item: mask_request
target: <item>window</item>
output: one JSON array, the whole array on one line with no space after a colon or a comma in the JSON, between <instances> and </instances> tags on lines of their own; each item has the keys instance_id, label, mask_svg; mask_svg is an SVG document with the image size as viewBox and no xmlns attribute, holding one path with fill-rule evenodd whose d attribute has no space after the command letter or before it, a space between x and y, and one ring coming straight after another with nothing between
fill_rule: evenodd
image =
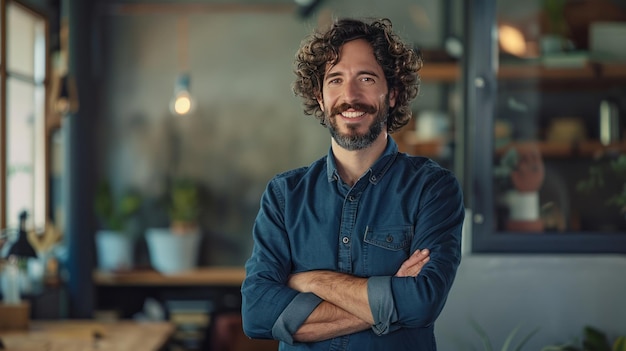
<instances>
[{"instance_id":1,"label":"window","mask_svg":"<svg viewBox=\"0 0 626 351\"><path fill-rule=\"evenodd\" d=\"M0 225L4 228L17 228L20 211L28 211L29 224L39 228L44 226L46 221L46 128L46 78L47 56L47 21L43 16L16 1L6 1L2 7L2 54L0 58L0 95L1 107L0 115L1 147L0 165L2 176L0 183Z\"/></svg>"}]
</instances>

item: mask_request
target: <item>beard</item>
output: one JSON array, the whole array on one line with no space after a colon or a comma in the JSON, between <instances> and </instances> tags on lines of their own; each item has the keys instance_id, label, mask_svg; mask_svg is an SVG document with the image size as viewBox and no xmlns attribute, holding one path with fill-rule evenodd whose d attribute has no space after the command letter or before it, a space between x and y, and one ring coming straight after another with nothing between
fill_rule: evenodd
<instances>
[{"instance_id":1,"label":"beard","mask_svg":"<svg viewBox=\"0 0 626 351\"><path fill-rule=\"evenodd\" d=\"M382 132L386 125L389 107L389 96L387 95L379 111L374 106L362 104L350 104L344 103L330 110L332 111L325 110L325 123L328 128L332 138L336 141L338 145L347 150L351 151L364 149L372 145L377 138ZM340 133L337 123L336 115L351 108L371 114L376 114L374 119L368 129L364 134L357 131L358 126L347 124L348 132L344 133Z\"/></svg>"}]
</instances>

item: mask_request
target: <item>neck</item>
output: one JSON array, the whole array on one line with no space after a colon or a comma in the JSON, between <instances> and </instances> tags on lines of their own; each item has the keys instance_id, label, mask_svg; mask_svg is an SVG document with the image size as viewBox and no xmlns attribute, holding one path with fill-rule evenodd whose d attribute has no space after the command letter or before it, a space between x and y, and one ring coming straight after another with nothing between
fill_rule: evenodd
<instances>
[{"instance_id":1,"label":"neck","mask_svg":"<svg viewBox=\"0 0 626 351\"><path fill-rule=\"evenodd\" d=\"M388 135L386 131L382 131L372 145L364 149L358 150L348 150L343 148L336 143L334 139L331 140L331 146L336 163L339 175L344 182L350 186L354 185L359 178L367 171L382 154L386 148Z\"/></svg>"}]
</instances>

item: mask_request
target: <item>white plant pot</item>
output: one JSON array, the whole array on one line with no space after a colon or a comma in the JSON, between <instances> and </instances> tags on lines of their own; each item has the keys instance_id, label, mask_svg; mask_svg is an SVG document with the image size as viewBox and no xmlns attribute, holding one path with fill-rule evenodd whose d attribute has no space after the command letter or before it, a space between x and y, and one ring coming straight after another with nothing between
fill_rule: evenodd
<instances>
[{"instance_id":1,"label":"white plant pot","mask_svg":"<svg viewBox=\"0 0 626 351\"><path fill-rule=\"evenodd\" d=\"M96 233L96 244L98 268L103 271L126 270L131 269L133 265L133 240L123 233L111 230L98 230Z\"/></svg>"},{"instance_id":2,"label":"white plant pot","mask_svg":"<svg viewBox=\"0 0 626 351\"><path fill-rule=\"evenodd\" d=\"M173 274L193 269L197 266L199 251L199 247L201 236L199 230L195 230L182 234L173 234L169 228L148 228L146 231L146 240L151 264L154 269L164 274Z\"/></svg>"}]
</instances>

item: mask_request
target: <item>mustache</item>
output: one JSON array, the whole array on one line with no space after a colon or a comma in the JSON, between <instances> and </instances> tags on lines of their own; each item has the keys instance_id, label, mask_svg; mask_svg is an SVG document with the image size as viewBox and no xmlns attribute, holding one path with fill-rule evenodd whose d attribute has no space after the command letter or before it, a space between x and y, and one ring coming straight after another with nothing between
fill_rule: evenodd
<instances>
[{"instance_id":1,"label":"mustache","mask_svg":"<svg viewBox=\"0 0 626 351\"><path fill-rule=\"evenodd\" d=\"M377 109L373 106L365 104L359 103L352 104L344 103L343 103L331 109L331 115L336 115L341 113L349 109L354 109L360 111L362 111L368 113L373 114L377 112Z\"/></svg>"}]
</instances>

